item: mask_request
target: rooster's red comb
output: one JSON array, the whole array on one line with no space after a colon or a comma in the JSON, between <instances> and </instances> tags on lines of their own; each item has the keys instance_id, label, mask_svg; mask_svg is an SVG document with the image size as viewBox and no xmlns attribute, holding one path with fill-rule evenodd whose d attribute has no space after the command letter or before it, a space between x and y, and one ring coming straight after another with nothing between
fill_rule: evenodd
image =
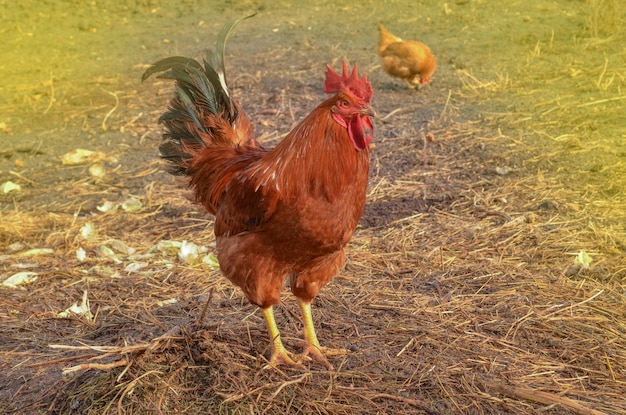
<instances>
[{"instance_id":1,"label":"rooster's red comb","mask_svg":"<svg viewBox=\"0 0 626 415\"><path fill-rule=\"evenodd\" d=\"M369 104L373 93L371 85L367 80L367 74L364 74L362 78L359 79L357 65L355 64L350 75L349 76L347 64L344 60L343 65L343 72L341 76L328 65L327 66L326 77L324 85L324 91L327 93L336 93L342 90L348 91L364 103Z\"/></svg>"}]
</instances>

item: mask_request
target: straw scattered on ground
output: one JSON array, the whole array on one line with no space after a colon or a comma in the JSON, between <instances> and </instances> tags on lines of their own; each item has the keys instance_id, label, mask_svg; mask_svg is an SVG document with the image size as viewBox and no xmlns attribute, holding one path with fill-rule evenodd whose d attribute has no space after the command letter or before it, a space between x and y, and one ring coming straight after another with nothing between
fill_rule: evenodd
<instances>
[{"instance_id":1,"label":"straw scattered on ground","mask_svg":"<svg viewBox=\"0 0 626 415\"><path fill-rule=\"evenodd\" d=\"M1 155L14 166L2 171L2 179L20 183L23 191L1 196L0 251L3 279L19 272L35 272L37 279L20 288L1 287L0 413L116 414L179 413L249 414L253 413L380 414L392 413L457 414L626 414L626 192L625 136L606 135L605 131L623 131L624 77L614 57L585 68L579 60L558 66L571 55L545 48L530 48L519 66L486 74L463 68L439 69L437 80L424 91L405 91L371 65L379 113L366 212L351 243L346 267L314 302L314 317L322 344L349 349L348 355L331 357L334 373L314 363L298 369L263 370L270 342L261 313L218 273L214 263L181 260L176 243L188 241L205 248L200 257L214 253L212 218L183 198L184 191L155 158L159 129L155 122L167 101L172 86L165 82L150 84L134 95L131 84L120 82L91 107L63 113L67 124L83 123L85 134L102 138L100 149L112 158L101 162L106 172L102 178L89 175L89 165L64 166L29 144L11 146ZM261 52L254 58L267 71L233 78L236 94L243 94L246 111L259 116L258 133L271 145L322 98L314 69L274 72ZM302 325L295 301L286 288L276 316L288 350L299 351ZM33 168L20 170L15 161L46 161ZM50 113L59 109L45 101L36 104ZM85 312L58 315L74 304ZM559 92L545 95L546 83ZM284 86L295 83L300 87L298 92ZM235 55L234 68L245 63ZM592 45L589 54L602 55Z\"/></svg>"}]
</instances>

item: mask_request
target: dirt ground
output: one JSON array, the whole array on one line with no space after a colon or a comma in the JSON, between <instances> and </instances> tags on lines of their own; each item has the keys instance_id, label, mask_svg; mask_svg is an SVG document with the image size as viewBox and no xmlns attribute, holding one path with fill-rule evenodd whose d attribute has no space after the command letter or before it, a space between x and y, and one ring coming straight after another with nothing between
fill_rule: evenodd
<instances>
[{"instance_id":1,"label":"dirt ground","mask_svg":"<svg viewBox=\"0 0 626 415\"><path fill-rule=\"evenodd\" d=\"M0 195L0 283L21 272L33 280L17 287L0 286L0 414L406 414L626 414L626 57L625 5L618 0L492 1L487 0L425 1L181 1L159 0L35 1L0 1L0 56L0 185L11 182L21 188ZM373 84L376 134L366 212L351 243L347 267L314 301L314 317L322 344L349 349L348 355L333 357L334 373L314 363L302 368L263 371L269 340L261 313L215 271L212 218L188 202L157 156L161 130L157 120L173 91L166 80L139 81L148 64L171 55L202 57L226 22L253 12L259 14L239 26L227 45L226 67L232 89L253 121L260 140L271 146L325 98L321 88L326 63L338 69L342 60L358 64ZM413 91L383 73L376 53L377 21L399 36L429 43L439 63L430 85ZM299 350L302 326L294 299L286 290L276 316L288 349ZM178 254L182 240L206 249L206 262L187 261ZM83 164L62 164L63 156L76 148L100 152Z\"/></svg>"}]
</instances>

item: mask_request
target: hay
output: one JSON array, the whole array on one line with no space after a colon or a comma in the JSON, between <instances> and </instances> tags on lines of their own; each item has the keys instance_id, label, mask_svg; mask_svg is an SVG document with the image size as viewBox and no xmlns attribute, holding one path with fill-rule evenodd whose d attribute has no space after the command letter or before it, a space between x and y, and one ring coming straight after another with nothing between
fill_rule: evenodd
<instances>
[{"instance_id":1,"label":"hay","mask_svg":"<svg viewBox=\"0 0 626 415\"><path fill-rule=\"evenodd\" d=\"M626 414L626 297L626 164L614 137L601 133L620 121L625 100L615 91L624 84L614 60L595 60L595 68L561 67L554 63L563 58L534 42L525 46L531 57L510 68L486 74L474 69L440 70L430 89L420 92L399 90L373 71L379 118L366 212L351 242L347 266L313 303L314 319L322 345L350 350L346 356L330 356L335 372L312 363L300 368L261 369L267 362L269 339L262 315L208 263L186 263L174 253L157 249L160 241L191 241L213 253L212 219L186 200L174 179L162 172L155 155L159 140L155 121L166 104L172 86L157 83L138 93L100 93L98 104L63 113L50 97L39 105L51 115L56 111L71 128L104 135L98 149L119 158L119 164L107 164L104 178L89 177L87 166L61 167L62 148L49 154L49 163L9 176L22 184L24 192L2 196L0 230L2 278L24 269L37 271L39 279L22 289L1 288L0 307L3 335L0 345L0 412L44 414L252 414L384 414L388 413L459 414ZM310 69L274 70L288 54L306 53L277 47L276 54L256 55L251 62L267 70L235 78L249 114L260 114L258 133L267 143L274 143L323 96L317 90L318 73ZM276 314L288 350L299 351L303 327L294 298L286 290ZM81 299L86 291L93 316L80 315L60 319L58 313ZM119 205L132 196L143 204L139 211L97 210L106 201ZM31 248L53 248L54 255L20 256ZM542 92L546 83L563 92L558 98ZM133 91L130 84L107 86L107 91ZM96 233L86 239L81 229L89 222ZM576 260L584 253L594 259L590 264ZM59 84L47 85L59 97ZM23 157L41 157L29 149ZM83 261L76 254L81 248L87 255ZM233 64L252 64L236 57ZM338 60L341 48L332 49Z\"/></svg>"},{"instance_id":2,"label":"hay","mask_svg":"<svg viewBox=\"0 0 626 415\"><path fill-rule=\"evenodd\" d=\"M182 198L171 178L153 170L151 161L118 175L145 180L144 208L134 215L121 212L73 216L9 211L1 232L5 241L29 240L33 246L55 246L56 256L36 258L40 267L49 271L26 291L5 291L1 301L6 334L2 353L10 386L18 382L17 373L30 379L58 374L43 392L32 381L21 384L17 396L24 410L36 412L135 413L261 413L381 413L417 411L423 413L534 413L534 405L548 405L553 413L623 413L624 367L624 270L623 260L604 249L609 231L589 226L591 209L605 209L601 204L581 210L576 201L579 196L548 172L528 177L519 165L508 177L495 173L495 153L507 161L507 137L493 137L476 125L432 122L430 141L413 132L377 143L366 215L351 244L349 263L343 271L315 302L314 314L323 344L352 350L346 357L333 357L336 373L313 364L303 370L262 371L269 341L261 314L215 272L199 265L186 265L164 255L146 259L149 264L136 273L122 271L134 258L117 253L121 263L94 256L88 264L78 262L73 254L80 245L92 253L101 244L116 238L144 253L162 239L189 240L212 247L211 221ZM287 292L277 314L288 349L298 350L301 326L293 298ZM58 320L54 314L80 295L87 288L95 319ZM592 253L595 260L587 270L575 265L574 255L580 248ZM98 230L97 239L86 242L77 235L87 220ZM76 212L94 194L82 191L78 200L63 210ZM87 271L97 264L119 271L116 278ZM408 159L419 161L417 168L389 162ZM8 254L10 264L21 263L17 255ZM543 206L547 193L554 202ZM163 260L175 266L162 269Z\"/></svg>"}]
</instances>

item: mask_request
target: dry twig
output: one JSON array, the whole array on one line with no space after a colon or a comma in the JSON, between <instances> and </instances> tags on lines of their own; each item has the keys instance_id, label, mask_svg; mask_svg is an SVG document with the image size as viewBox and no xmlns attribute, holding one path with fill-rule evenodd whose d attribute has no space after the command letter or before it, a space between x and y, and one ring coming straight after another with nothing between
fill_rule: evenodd
<instances>
[{"instance_id":1,"label":"dry twig","mask_svg":"<svg viewBox=\"0 0 626 415\"><path fill-rule=\"evenodd\" d=\"M499 383L491 382L487 382L486 385L493 390L516 399L527 400L548 405L559 405L571 410L580 415L608 415L604 412L600 411L588 407L578 401L569 398L563 397L550 393L533 389L516 386L509 386Z\"/></svg>"}]
</instances>

